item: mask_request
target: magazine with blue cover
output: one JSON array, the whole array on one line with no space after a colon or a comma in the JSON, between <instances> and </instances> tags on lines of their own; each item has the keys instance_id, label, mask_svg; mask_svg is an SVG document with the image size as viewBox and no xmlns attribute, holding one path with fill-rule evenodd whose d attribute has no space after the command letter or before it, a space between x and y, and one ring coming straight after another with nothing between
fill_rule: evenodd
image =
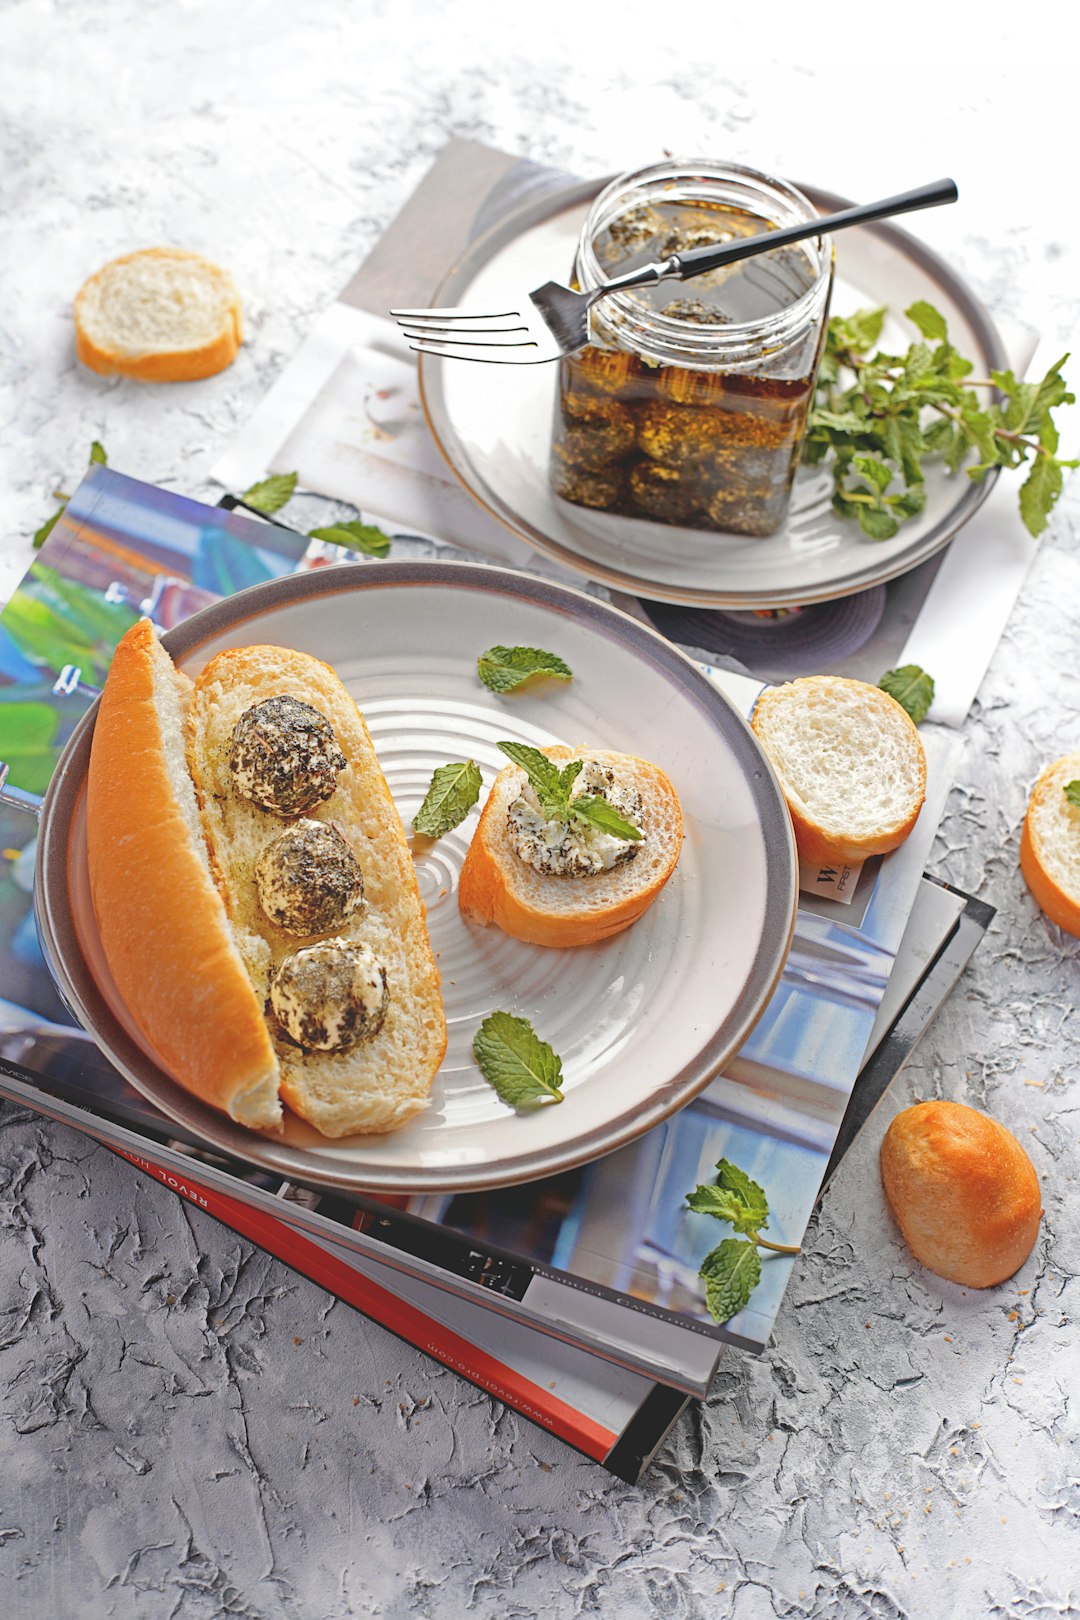
<instances>
[{"instance_id":1,"label":"magazine with blue cover","mask_svg":"<svg viewBox=\"0 0 1080 1620\"><path fill-rule=\"evenodd\" d=\"M723 1340L759 1351L768 1340L796 1256L769 1252L747 1306L725 1324L710 1315L700 1270L702 1260L730 1230L687 1207L686 1196L727 1158L768 1191L770 1240L794 1247L801 1241L876 1025L951 778L954 743L928 732L928 798L917 828L900 850L857 871L806 872L789 963L764 1015L738 1057L691 1104L623 1150L560 1176L494 1192L414 1197L396 1204L357 1198L356 1232L470 1285L481 1286L506 1309L565 1320L565 1329L602 1342L612 1324L576 1322L572 1301L587 1293L679 1330L680 1342L705 1339L685 1386L698 1387ZM0 813L0 1061L135 1128L161 1132L162 1120L103 1056L61 1002L38 943L32 901L35 825L31 812L75 724L94 700L119 637L143 613L167 630L204 605L266 579L335 561L378 569L379 561L352 556L242 514L208 506L94 466L0 617L0 756L6 775ZM427 536L392 535L392 556L462 556ZM714 669L716 680L748 713L761 684Z\"/></svg>"}]
</instances>

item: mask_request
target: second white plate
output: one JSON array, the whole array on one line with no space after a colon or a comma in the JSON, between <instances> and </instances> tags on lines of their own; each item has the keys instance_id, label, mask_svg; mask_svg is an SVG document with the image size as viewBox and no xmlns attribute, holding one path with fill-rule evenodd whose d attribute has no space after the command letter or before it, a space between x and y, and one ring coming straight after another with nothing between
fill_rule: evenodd
<instances>
[{"instance_id":1,"label":"second white plate","mask_svg":"<svg viewBox=\"0 0 1080 1620\"><path fill-rule=\"evenodd\" d=\"M888 541L872 542L831 510L831 476L822 468L800 470L787 520L775 535L761 539L695 530L586 510L554 497L548 473L558 374L557 365L503 366L421 357L421 393L431 429L450 467L477 500L538 550L593 580L650 599L723 609L752 609L809 604L855 593L903 574L939 550L986 499L993 475L980 484L933 466L928 473L926 509ZM881 347L903 353L915 332L900 316L916 299L927 299L942 311L955 346L974 360L979 376L1007 363L1002 343L986 310L947 265L912 237L888 223L838 232L833 314L884 304L889 310ZM504 308L547 276L569 277L582 221L598 184L571 187L514 212L471 246L433 294L432 305ZM845 199L804 187L822 212L846 207Z\"/></svg>"}]
</instances>

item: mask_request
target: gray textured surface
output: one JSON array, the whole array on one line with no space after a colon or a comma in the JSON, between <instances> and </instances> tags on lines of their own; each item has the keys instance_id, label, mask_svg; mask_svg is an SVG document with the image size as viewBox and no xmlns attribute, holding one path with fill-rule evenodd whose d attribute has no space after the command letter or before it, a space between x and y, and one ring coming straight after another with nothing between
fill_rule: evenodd
<instances>
[{"instance_id":1,"label":"gray textured surface","mask_svg":"<svg viewBox=\"0 0 1080 1620\"><path fill-rule=\"evenodd\" d=\"M968 727L969 747L936 852L936 869L999 907L996 926L899 1087L835 1179L765 1358L731 1361L708 1408L683 1423L640 1489L626 1488L73 1134L9 1110L0 1117L0 1587L10 1616L480 1616L851 1617L1080 1615L1076 1166L1080 1103L1074 1065L1077 946L1037 918L1015 867L1025 789L1042 761L1080 743L1075 677L1080 565L1075 492L1053 523ZM920 225L999 312L1066 338L1080 311L1080 232L1060 201L1058 154L1069 150L1067 51L1050 52L1035 70L1037 36L972 38L968 17L938 15L932 39L913 26L886 43L906 90L877 136L884 96L865 28L772 8L757 21L659 43L659 9L634 4L571 65L572 6L545 4L556 44L536 45L520 14L467 2L444 18L435 7L337 4L142 7L126 0L28 1L0 12L5 282L2 355L5 534L27 536L98 436L121 469L201 495L207 467L450 133L474 136L580 171L632 165L665 147L725 153L870 196L953 169L965 201ZM976 1296L915 1268L883 1209L874 1155L888 1113L927 1094L983 1105L1022 1136L1043 1179L1047 1215L1038 1250L1013 1283ZM205 384L154 391L81 373L71 356L69 300L82 278L114 253L168 239L208 251L234 268L249 310L249 342L233 369ZM0 596L30 556L17 537L0 556ZM1040 152L1011 175L1008 154Z\"/></svg>"}]
</instances>

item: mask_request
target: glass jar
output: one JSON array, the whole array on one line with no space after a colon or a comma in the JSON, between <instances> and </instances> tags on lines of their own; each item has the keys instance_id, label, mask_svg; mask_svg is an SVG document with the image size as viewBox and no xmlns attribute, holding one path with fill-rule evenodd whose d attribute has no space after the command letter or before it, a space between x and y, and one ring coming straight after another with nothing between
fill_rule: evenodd
<instances>
[{"instance_id":1,"label":"glass jar","mask_svg":"<svg viewBox=\"0 0 1080 1620\"><path fill-rule=\"evenodd\" d=\"M772 533L784 518L810 412L824 340L833 270L831 238L818 238L756 256L685 282L671 280L607 297L591 309L591 344L562 361L550 476L556 495L582 507L687 527L762 536ZM786 182L735 164L670 161L618 177L597 196L583 225L574 269L575 285L587 291L639 265L680 251L815 218L809 199Z\"/></svg>"}]
</instances>

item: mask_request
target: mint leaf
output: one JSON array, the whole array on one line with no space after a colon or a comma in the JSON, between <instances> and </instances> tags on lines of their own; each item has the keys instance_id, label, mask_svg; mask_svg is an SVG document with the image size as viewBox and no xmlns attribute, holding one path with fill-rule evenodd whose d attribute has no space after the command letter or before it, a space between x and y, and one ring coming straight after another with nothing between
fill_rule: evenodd
<instances>
[{"instance_id":1,"label":"mint leaf","mask_svg":"<svg viewBox=\"0 0 1080 1620\"><path fill-rule=\"evenodd\" d=\"M565 662L553 653L532 647L494 645L478 656L477 665L479 677L490 690L502 694L515 690L537 677L548 677L564 681L572 680L572 672Z\"/></svg>"},{"instance_id":2,"label":"mint leaf","mask_svg":"<svg viewBox=\"0 0 1080 1620\"><path fill-rule=\"evenodd\" d=\"M706 1306L717 1323L726 1322L746 1305L761 1276L761 1262L755 1245L751 1241L733 1237L723 1241L707 1255L700 1268L700 1274L705 1283Z\"/></svg>"},{"instance_id":3,"label":"mint leaf","mask_svg":"<svg viewBox=\"0 0 1080 1620\"><path fill-rule=\"evenodd\" d=\"M524 771L540 802L541 810L550 819L566 819L571 777L567 779L552 760L538 749L527 745L502 740L496 745L512 762ZM580 762L570 762L577 765L580 771Z\"/></svg>"},{"instance_id":4,"label":"mint leaf","mask_svg":"<svg viewBox=\"0 0 1080 1620\"><path fill-rule=\"evenodd\" d=\"M389 554L391 539L377 526L357 521L348 521L334 524L309 531L308 537L337 545L372 556L383 557Z\"/></svg>"},{"instance_id":5,"label":"mint leaf","mask_svg":"<svg viewBox=\"0 0 1080 1620\"><path fill-rule=\"evenodd\" d=\"M905 665L884 673L878 686L896 700L916 725L925 718L932 704L934 695L934 680L919 665Z\"/></svg>"},{"instance_id":6,"label":"mint leaf","mask_svg":"<svg viewBox=\"0 0 1080 1620\"><path fill-rule=\"evenodd\" d=\"M618 839L634 842L641 840L643 835L640 829L620 815L608 801L602 797L582 794L568 803L571 816L595 826L603 832Z\"/></svg>"},{"instance_id":7,"label":"mint leaf","mask_svg":"<svg viewBox=\"0 0 1080 1620\"><path fill-rule=\"evenodd\" d=\"M107 465L107 456L103 445L98 441L92 441L89 457L89 461L91 465L96 464L103 465Z\"/></svg>"},{"instance_id":8,"label":"mint leaf","mask_svg":"<svg viewBox=\"0 0 1080 1620\"><path fill-rule=\"evenodd\" d=\"M485 1018L473 1040L473 1053L486 1081L490 1084L504 1103L516 1107L563 1101L561 1060L550 1045L539 1039L528 1020L497 1010Z\"/></svg>"},{"instance_id":9,"label":"mint leaf","mask_svg":"<svg viewBox=\"0 0 1080 1620\"><path fill-rule=\"evenodd\" d=\"M741 1200L747 1210L747 1218L753 1224L745 1230L768 1229L768 1203L763 1188L737 1166L725 1158L717 1163L717 1186L732 1193Z\"/></svg>"},{"instance_id":10,"label":"mint leaf","mask_svg":"<svg viewBox=\"0 0 1080 1620\"><path fill-rule=\"evenodd\" d=\"M296 472L271 476L254 484L241 495L240 499L247 505L267 515L272 515L285 506L295 492L298 476Z\"/></svg>"},{"instance_id":11,"label":"mint leaf","mask_svg":"<svg viewBox=\"0 0 1080 1620\"><path fill-rule=\"evenodd\" d=\"M480 770L473 760L462 763L451 763L435 769L427 794L413 821L414 830L425 837L437 838L450 831L461 823L478 800L482 782Z\"/></svg>"},{"instance_id":12,"label":"mint leaf","mask_svg":"<svg viewBox=\"0 0 1080 1620\"><path fill-rule=\"evenodd\" d=\"M1069 804L1076 808L1080 808L1080 780L1074 780L1064 785L1063 792Z\"/></svg>"},{"instance_id":13,"label":"mint leaf","mask_svg":"<svg viewBox=\"0 0 1080 1620\"><path fill-rule=\"evenodd\" d=\"M912 321L925 339L944 342L947 338L947 324L943 315L927 301L918 300L904 312L908 319Z\"/></svg>"},{"instance_id":14,"label":"mint leaf","mask_svg":"<svg viewBox=\"0 0 1080 1620\"><path fill-rule=\"evenodd\" d=\"M739 1196L731 1190L714 1185L699 1185L687 1198L687 1205L694 1212L712 1215L716 1218L730 1223L740 1230L745 1229L743 1225L748 1215L747 1206Z\"/></svg>"},{"instance_id":15,"label":"mint leaf","mask_svg":"<svg viewBox=\"0 0 1080 1620\"><path fill-rule=\"evenodd\" d=\"M898 531L899 523L888 511L878 507L859 507L858 518L861 529L873 541L882 541L892 538Z\"/></svg>"},{"instance_id":16,"label":"mint leaf","mask_svg":"<svg viewBox=\"0 0 1080 1620\"><path fill-rule=\"evenodd\" d=\"M34 549L40 549L65 511L67 503L65 503L35 531L32 542Z\"/></svg>"},{"instance_id":17,"label":"mint leaf","mask_svg":"<svg viewBox=\"0 0 1080 1620\"><path fill-rule=\"evenodd\" d=\"M1049 455L1037 454L1031 469L1020 490L1019 499L1021 515L1026 528L1033 538L1037 538L1047 526L1050 512L1062 492L1063 482L1062 464Z\"/></svg>"}]
</instances>

